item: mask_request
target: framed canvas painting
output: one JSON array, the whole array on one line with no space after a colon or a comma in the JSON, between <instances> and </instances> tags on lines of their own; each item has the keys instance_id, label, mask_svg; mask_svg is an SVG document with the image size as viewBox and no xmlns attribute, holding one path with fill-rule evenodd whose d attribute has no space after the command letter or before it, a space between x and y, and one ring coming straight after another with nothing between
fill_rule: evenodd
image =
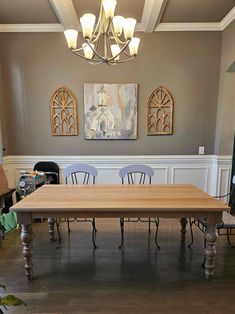
<instances>
[{"instance_id":1,"label":"framed canvas painting","mask_svg":"<svg viewBox=\"0 0 235 314\"><path fill-rule=\"evenodd\" d=\"M137 139L137 84L84 84L84 103L85 125L85 139L122 139L126 140L131 139Z\"/></svg>"}]
</instances>

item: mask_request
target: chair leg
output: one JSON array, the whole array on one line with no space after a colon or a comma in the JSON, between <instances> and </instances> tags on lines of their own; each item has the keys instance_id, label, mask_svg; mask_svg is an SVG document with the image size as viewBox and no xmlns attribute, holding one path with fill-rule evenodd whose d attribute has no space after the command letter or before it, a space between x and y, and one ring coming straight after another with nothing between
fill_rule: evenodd
<instances>
[{"instance_id":1,"label":"chair leg","mask_svg":"<svg viewBox=\"0 0 235 314\"><path fill-rule=\"evenodd\" d=\"M191 238L191 243L188 245L188 249L189 247L191 250L191 246L193 245L194 240L192 227L193 221L192 223L192 218L189 218L189 223Z\"/></svg>"},{"instance_id":2,"label":"chair leg","mask_svg":"<svg viewBox=\"0 0 235 314\"><path fill-rule=\"evenodd\" d=\"M95 232L97 232L96 223L95 222L95 218L93 218L93 224Z\"/></svg>"},{"instance_id":3,"label":"chair leg","mask_svg":"<svg viewBox=\"0 0 235 314\"><path fill-rule=\"evenodd\" d=\"M155 244L158 250L159 249L160 251L160 246L159 246L157 237L158 237L159 222L159 218L154 218L156 225L155 241Z\"/></svg>"},{"instance_id":4,"label":"chair leg","mask_svg":"<svg viewBox=\"0 0 235 314\"><path fill-rule=\"evenodd\" d=\"M149 217L148 226L148 232L151 233L151 221Z\"/></svg>"},{"instance_id":5,"label":"chair leg","mask_svg":"<svg viewBox=\"0 0 235 314\"><path fill-rule=\"evenodd\" d=\"M204 269L205 268L206 258L205 253L204 255L204 260L203 258L202 268ZM204 252L206 248L206 240L204 237Z\"/></svg>"},{"instance_id":6,"label":"chair leg","mask_svg":"<svg viewBox=\"0 0 235 314\"><path fill-rule=\"evenodd\" d=\"M61 235L59 227L59 222L56 218L56 223L55 221L58 235L58 243L60 247L61 241Z\"/></svg>"},{"instance_id":7,"label":"chair leg","mask_svg":"<svg viewBox=\"0 0 235 314\"><path fill-rule=\"evenodd\" d=\"M121 244L119 245L119 249L122 249L124 246L124 218L120 218L120 222L121 234Z\"/></svg>"},{"instance_id":8,"label":"chair leg","mask_svg":"<svg viewBox=\"0 0 235 314\"><path fill-rule=\"evenodd\" d=\"M69 218L67 218L67 219L68 232L70 233L71 229L70 228Z\"/></svg>"},{"instance_id":9,"label":"chair leg","mask_svg":"<svg viewBox=\"0 0 235 314\"><path fill-rule=\"evenodd\" d=\"M230 239L229 228L227 228L226 231L227 240L231 248L235 248L234 247L231 243Z\"/></svg>"},{"instance_id":10,"label":"chair leg","mask_svg":"<svg viewBox=\"0 0 235 314\"><path fill-rule=\"evenodd\" d=\"M92 240L94 248L95 249L97 249L96 243L95 242L97 229L96 231L95 220L93 217L92 224L93 229L92 234Z\"/></svg>"}]
</instances>

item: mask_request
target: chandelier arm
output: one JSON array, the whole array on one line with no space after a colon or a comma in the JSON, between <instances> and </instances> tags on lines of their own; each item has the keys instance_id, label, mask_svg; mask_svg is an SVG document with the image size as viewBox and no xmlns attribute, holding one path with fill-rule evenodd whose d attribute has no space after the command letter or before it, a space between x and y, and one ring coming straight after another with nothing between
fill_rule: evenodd
<instances>
[{"instance_id":1,"label":"chandelier arm","mask_svg":"<svg viewBox=\"0 0 235 314\"><path fill-rule=\"evenodd\" d=\"M113 23L111 23L110 28L113 36L117 44L118 43L122 45L124 45L128 42L129 44L130 40L123 41L119 39L119 38L115 32L114 28Z\"/></svg>"},{"instance_id":2,"label":"chandelier arm","mask_svg":"<svg viewBox=\"0 0 235 314\"><path fill-rule=\"evenodd\" d=\"M95 36L96 31L98 34L100 32L99 25L101 24L102 12L103 8L101 4L101 9L100 9L98 21L96 25L95 29L93 33ZM99 28L99 32L98 30Z\"/></svg>"},{"instance_id":3,"label":"chandelier arm","mask_svg":"<svg viewBox=\"0 0 235 314\"><path fill-rule=\"evenodd\" d=\"M111 58L112 57L112 53L111 44L111 38L108 36L109 50Z\"/></svg>"},{"instance_id":4,"label":"chandelier arm","mask_svg":"<svg viewBox=\"0 0 235 314\"><path fill-rule=\"evenodd\" d=\"M108 54L108 44L109 42L109 47L111 50L110 39L109 33L111 22L111 18L107 19L109 20L105 19L104 20L108 24L104 25L104 35L103 33L104 37L104 56L105 60L108 60L109 59ZM111 55L112 57L112 52Z\"/></svg>"},{"instance_id":5,"label":"chandelier arm","mask_svg":"<svg viewBox=\"0 0 235 314\"><path fill-rule=\"evenodd\" d=\"M129 57L134 57L130 54L129 54L125 49L124 54Z\"/></svg>"},{"instance_id":6,"label":"chandelier arm","mask_svg":"<svg viewBox=\"0 0 235 314\"><path fill-rule=\"evenodd\" d=\"M104 32L108 35L110 28L110 27L112 23L111 22L111 18L109 18L108 21L108 23L106 18L105 21L107 22L106 27L105 31Z\"/></svg>"},{"instance_id":7,"label":"chandelier arm","mask_svg":"<svg viewBox=\"0 0 235 314\"><path fill-rule=\"evenodd\" d=\"M125 50L129 43L129 42L125 44L122 48L120 47L121 48L120 52L116 55L109 59L108 58L108 62L113 61L116 57L120 56L121 53ZM116 62L118 62L117 60Z\"/></svg>"},{"instance_id":8,"label":"chandelier arm","mask_svg":"<svg viewBox=\"0 0 235 314\"><path fill-rule=\"evenodd\" d=\"M80 54L75 51L70 50L72 51L71 52L75 54L77 56L81 57L81 58L86 60L90 63L94 62L94 64L100 64L104 62L102 58L102 60L96 59L89 59L85 57L85 56Z\"/></svg>"},{"instance_id":9,"label":"chandelier arm","mask_svg":"<svg viewBox=\"0 0 235 314\"><path fill-rule=\"evenodd\" d=\"M76 52L78 51L72 50L70 51L77 56L81 57L81 58L86 60L91 64L98 65L96 64L101 64L105 61L102 57L101 60L95 59L89 59L82 55L78 53ZM137 56L134 56L125 60L117 61L111 60L114 58L109 59L108 62L106 60L105 64L106 62L109 65L114 65L118 63L124 63L132 60Z\"/></svg>"},{"instance_id":10,"label":"chandelier arm","mask_svg":"<svg viewBox=\"0 0 235 314\"><path fill-rule=\"evenodd\" d=\"M105 61L106 59L97 52L99 51L97 51L93 48L88 40L86 40L87 43L92 50L94 54L102 60Z\"/></svg>"},{"instance_id":11,"label":"chandelier arm","mask_svg":"<svg viewBox=\"0 0 235 314\"><path fill-rule=\"evenodd\" d=\"M70 50L74 53L78 52L84 49L83 48L83 47L79 47L81 48L72 49Z\"/></svg>"},{"instance_id":12,"label":"chandelier arm","mask_svg":"<svg viewBox=\"0 0 235 314\"><path fill-rule=\"evenodd\" d=\"M71 52L77 56L78 56L86 60L90 60L85 57L85 56L78 53L78 50L81 50L79 49L75 50L71 50Z\"/></svg>"},{"instance_id":13,"label":"chandelier arm","mask_svg":"<svg viewBox=\"0 0 235 314\"><path fill-rule=\"evenodd\" d=\"M136 57L134 56L132 57L131 58L119 61L115 61L115 62L112 61L107 64L111 65L114 65L118 63L124 63L132 60Z\"/></svg>"},{"instance_id":14,"label":"chandelier arm","mask_svg":"<svg viewBox=\"0 0 235 314\"><path fill-rule=\"evenodd\" d=\"M105 60L109 59L107 57L107 35L105 32L104 37L104 56Z\"/></svg>"},{"instance_id":15,"label":"chandelier arm","mask_svg":"<svg viewBox=\"0 0 235 314\"><path fill-rule=\"evenodd\" d=\"M95 43L98 41L101 35L101 32L98 32L97 35L93 35L91 39L89 39L89 42L94 44Z\"/></svg>"},{"instance_id":16,"label":"chandelier arm","mask_svg":"<svg viewBox=\"0 0 235 314\"><path fill-rule=\"evenodd\" d=\"M103 15L104 15L102 7L101 7L99 19L98 21L92 37L89 41L94 44L95 43L98 41L103 31L102 16ZM97 31L97 35L96 33Z\"/></svg>"}]
</instances>

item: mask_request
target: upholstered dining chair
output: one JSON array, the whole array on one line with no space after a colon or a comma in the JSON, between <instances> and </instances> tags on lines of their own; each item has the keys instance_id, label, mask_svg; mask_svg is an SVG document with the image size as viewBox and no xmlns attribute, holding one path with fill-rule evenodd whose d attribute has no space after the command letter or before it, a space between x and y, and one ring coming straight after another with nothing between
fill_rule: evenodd
<instances>
[{"instance_id":1,"label":"upholstered dining chair","mask_svg":"<svg viewBox=\"0 0 235 314\"><path fill-rule=\"evenodd\" d=\"M39 171L43 171L47 177L52 179L50 183L51 184L58 184L60 183L59 172L60 172L59 167L55 162L49 161L39 161L41 162L37 162L34 166L34 168L33 170Z\"/></svg>"},{"instance_id":2,"label":"upholstered dining chair","mask_svg":"<svg viewBox=\"0 0 235 314\"><path fill-rule=\"evenodd\" d=\"M232 183L230 192L228 194L219 196L217 196L213 197L219 199L224 198L230 196L230 201L228 205L229 206L231 207L231 213L225 212L223 212L223 215L221 223L217 224L217 230L219 235L225 235L227 238L228 243L231 248L235 248L234 247L231 242L230 236L235 234L235 214L233 210L232 212L232 208L233 200L234 202L233 197L235 197L235 174L232 179ZM189 219L189 223L191 238L191 242L188 246L190 249L192 246L194 241L193 230L193 225L194 225L199 228L198 229L204 233L206 232L207 228L207 221L203 218L191 218ZM206 246L206 241L204 238L204 246Z\"/></svg>"},{"instance_id":3,"label":"upholstered dining chair","mask_svg":"<svg viewBox=\"0 0 235 314\"><path fill-rule=\"evenodd\" d=\"M154 172L152 168L148 166L140 164L132 164L134 165L129 165L124 167L119 171L119 175L123 184L151 184L152 182L152 178L154 174ZM123 219L125 218L120 218L121 238L121 243L119 247L120 249L123 248L124 244L124 223L127 222L139 222L137 221L149 223L148 224L148 228L149 234L151 231L151 222L155 223L156 227L155 239L155 243L158 249L160 249L160 245L159 247L157 240L159 223L159 218L146 218L148 219L140 218L131 218Z\"/></svg>"},{"instance_id":4,"label":"upholstered dining chair","mask_svg":"<svg viewBox=\"0 0 235 314\"><path fill-rule=\"evenodd\" d=\"M86 185L91 184L95 184L97 175L98 175L98 172L96 168L90 165L86 164L74 164L70 166L66 168L65 167L63 174L65 178L66 184L82 184ZM93 230L92 233L92 239L93 245L96 250L97 247L95 242L95 238L97 230L95 223L95 218L89 218L91 217L82 219L75 218L71 219L67 218L65 220L59 219L56 223L59 236L59 244L61 240L61 238L59 230L59 223L62 222L67 222L68 230L69 233L71 231L70 226L70 222L75 222L73 221L82 222L90 222L92 225Z\"/></svg>"}]
</instances>

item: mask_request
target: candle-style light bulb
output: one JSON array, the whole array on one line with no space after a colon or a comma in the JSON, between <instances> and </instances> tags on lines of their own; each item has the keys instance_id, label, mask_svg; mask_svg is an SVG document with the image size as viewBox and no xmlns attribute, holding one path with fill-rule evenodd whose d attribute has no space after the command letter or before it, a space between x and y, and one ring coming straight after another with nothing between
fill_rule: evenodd
<instances>
[{"instance_id":1,"label":"candle-style light bulb","mask_svg":"<svg viewBox=\"0 0 235 314\"><path fill-rule=\"evenodd\" d=\"M129 48L130 54L131 56L135 56L137 55L140 41L140 38L136 37L133 37L130 42L129 44Z\"/></svg>"},{"instance_id":2,"label":"candle-style light bulb","mask_svg":"<svg viewBox=\"0 0 235 314\"><path fill-rule=\"evenodd\" d=\"M102 4L104 11L106 19L113 18L114 16L115 9L117 1L115 0L102 0Z\"/></svg>"},{"instance_id":3,"label":"candle-style light bulb","mask_svg":"<svg viewBox=\"0 0 235 314\"><path fill-rule=\"evenodd\" d=\"M132 18L128 18L124 19L123 25L124 35L126 40L129 40L133 38L136 22L136 20Z\"/></svg>"},{"instance_id":4,"label":"candle-style light bulb","mask_svg":"<svg viewBox=\"0 0 235 314\"><path fill-rule=\"evenodd\" d=\"M115 61L119 60L120 55L119 57L118 53L119 54L121 50L119 46L115 44L110 46L112 47L111 48L112 56L115 57L114 60Z\"/></svg>"},{"instance_id":5,"label":"candle-style light bulb","mask_svg":"<svg viewBox=\"0 0 235 314\"><path fill-rule=\"evenodd\" d=\"M64 31L64 34L66 38L69 50L70 49L76 49L77 43L77 41L78 31L77 31L73 29L68 29Z\"/></svg>"},{"instance_id":6,"label":"candle-style light bulb","mask_svg":"<svg viewBox=\"0 0 235 314\"><path fill-rule=\"evenodd\" d=\"M84 56L88 59L92 59L94 55L94 51L93 53L92 47L94 50L94 44L91 43L90 46L91 44L91 48L87 43L83 43L82 46L84 54Z\"/></svg>"},{"instance_id":7,"label":"candle-style light bulb","mask_svg":"<svg viewBox=\"0 0 235 314\"><path fill-rule=\"evenodd\" d=\"M92 36L96 19L95 15L94 14L86 13L88 14L84 14L80 19L81 24L83 33L83 37L87 39L90 39Z\"/></svg>"},{"instance_id":8,"label":"candle-style light bulb","mask_svg":"<svg viewBox=\"0 0 235 314\"><path fill-rule=\"evenodd\" d=\"M113 18L113 22L114 30L117 36L120 36L122 33L124 18L125 17L119 16L114 16Z\"/></svg>"}]
</instances>

